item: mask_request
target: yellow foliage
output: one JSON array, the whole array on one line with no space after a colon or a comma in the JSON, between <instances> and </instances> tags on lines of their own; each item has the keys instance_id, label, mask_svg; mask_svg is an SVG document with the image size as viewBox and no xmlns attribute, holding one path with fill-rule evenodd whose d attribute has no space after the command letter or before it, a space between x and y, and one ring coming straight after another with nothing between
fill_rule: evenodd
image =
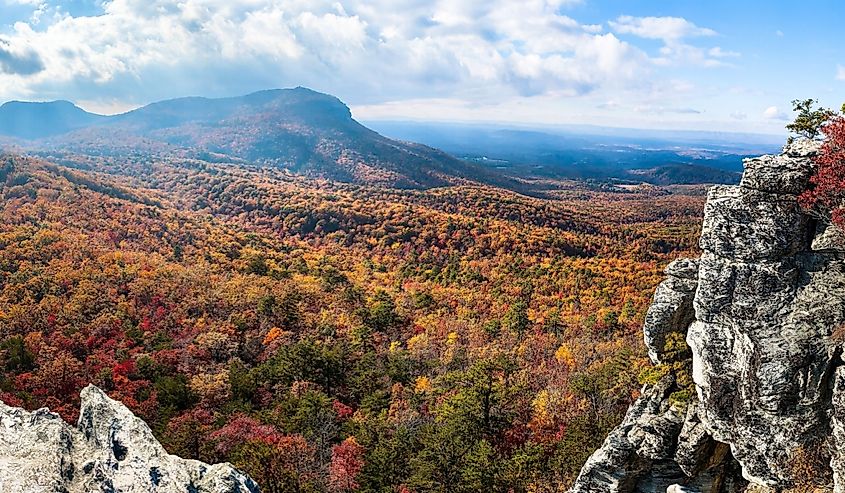
<instances>
[{"instance_id":1,"label":"yellow foliage","mask_svg":"<svg viewBox=\"0 0 845 493\"><path fill-rule=\"evenodd\" d=\"M230 387L228 370L224 370L219 373L214 374L208 373L201 373L192 377L189 382L189 387L206 402L213 403L221 403L226 401L229 397Z\"/></svg>"},{"instance_id":2,"label":"yellow foliage","mask_svg":"<svg viewBox=\"0 0 845 493\"><path fill-rule=\"evenodd\" d=\"M431 382L429 378L425 376L421 376L416 379L415 386L415 393L426 393L431 391L432 387Z\"/></svg>"},{"instance_id":3,"label":"yellow foliage","mask_svg":"<svg viewBox=\"0 0 845 493\"><path fill-rule=\"evenodd\" d=\"M555 353L555 358L560 364L565 366L568 370L572 370L576 364L576 360L570 348L565 344L564 344L559 347Z\"/></svg>"},{"instance_id":4,"label":"yellow foliage","mask_svg":"<svg viewBox=\"0 0 845 493\"><path fill-rule=\"evenodd\" d=\"M428 347L429 342L427 334L421 333L410 338L407 343L407 346L410 352L418 351L422 350Z\"/></svg>"},{"instance_id":5,"label":"yellow foliage","mask_svg":"<svg viewBox=\"0 0 845 493\"><path fill-rule=\"evenodd\" d=\"M550 396L547 390L540 391L532 402L532 406L535 418L541 420L547 416L549 408L550 400Z\"/></svg>"}]
</instances>

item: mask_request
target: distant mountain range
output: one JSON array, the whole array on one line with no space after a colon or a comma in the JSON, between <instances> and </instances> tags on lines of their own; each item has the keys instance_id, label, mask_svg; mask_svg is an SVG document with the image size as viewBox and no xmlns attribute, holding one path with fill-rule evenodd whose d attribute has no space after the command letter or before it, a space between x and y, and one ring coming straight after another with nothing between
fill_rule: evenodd
<instances>
[{"instance_id":1,"label":"distant mountain range","mask_svg":"<svg viewBox=\"0 0 845 493\"><path fill-rule=\"evenodd\" d=\"M786 138L771 135L712 132L646 130L590 126L517 127L492 124L470 124L435 122L373 121L366 124L384 134L394 138L419 142L442 149L460 158L486 164L510 175L560 179L565 178L639 182L658 184L694 183L736 183L741 175L743 158L766 153L778 153Z\"/></svg>"},{"instance_id":2,"label":"distant mountain range","mask_svg":"<svg viewBox=\"0 0 845 493\"><path fill-rule=\"evenodd\" d=\"M209 161L241 163L279 167L298 174L346 182L404 188L427 188L465 183L483 183L521 191L532 188L531 182L566 179L589 179L625 183L730 183L738 180L742 157L777 150L772 140L749 143L749 136L741 137L745 143L735 144L697 133L651 136L641 131L624 132L598 128L564 129L555 132L470 125L376 122L372 124L391 139L355 121L348 107L337 98L301 87L293 89L267 90L240 97L213 99L197 97L175 99L155 103L112 117L89 113L67 101L37 103L10 102L0 106L0 138L19 147L42 152L60 151L94 155L180 155Z\"/></svg>"},{"instance_id":3,"label":"distant mountain range","mask_svg":"<svg viewBox=\"0 0 845 493\"><path fill-rule=\"evenodd\" d=\"M0 134L23 139L37 139L59 135L106 121L109 118L87 112L68 101L40 102L29 102L11 101L0 106Z\"/></svg>"},{"instance_id":4,"label":"distant mountain range","mask_svg":"<svg viewBox=\"0 0 845 493\"><path fill-rule=\"evenodd\" d=\"M303 88L261 91L241 97L215 99L193 97L158 102L120 115L104 116L89 113L65 101L42 103L9 102L0 107L0 134L15 139L25 148L71 150L76 152L102 154L139 151L176 150L192 151L204 159L245 161L250 163L282 167L296 173L347 182L373 184L405 188L426 188L473 181L512 188L518 185L516 181L476 163L457 159L447 153L422 145L392 140L364 127L352 118L349 108L336 98Z\"/></svg>"}]
</instances>

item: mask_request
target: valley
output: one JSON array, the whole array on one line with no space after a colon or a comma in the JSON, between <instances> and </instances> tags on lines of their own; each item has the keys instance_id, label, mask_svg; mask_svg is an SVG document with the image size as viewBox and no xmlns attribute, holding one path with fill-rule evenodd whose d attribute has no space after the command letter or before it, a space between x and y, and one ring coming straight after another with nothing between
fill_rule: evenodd
<instances>
[{"instance_id":1,"label":"valley","mask_svg":"<svg viewBox=\"0 0 845 493\"><path fill-rule=\"evenodd\" d=\"M297 169L256 159L264 140L236 140L226 149L195 139L208 131L138 130L138 139L127 137L119 127L95 127L10 145L0 167L0 329L1 401L31 409L48 406L70 422L77 419L80 389L92 382L146 421L169 452L210 463L228 461L254 479L265 492L359 491L565 491L585 461L638 396L641 372L649 366L640 331L646 309L668 261L694 253L704 200L702 186L620 186L569 180L518 180L535 191L529 195L494 185L511 177L467 180L455 176L475 166L444 156L435 169L426 167L438 153L404 144L392 148L415 160L390 163L375 175L342 166L344 151L333 155L347 180L317 170L336 168L313 156ZM300 127L296 135L312 135L311 127Z\"/></svg>"}]
</instances>

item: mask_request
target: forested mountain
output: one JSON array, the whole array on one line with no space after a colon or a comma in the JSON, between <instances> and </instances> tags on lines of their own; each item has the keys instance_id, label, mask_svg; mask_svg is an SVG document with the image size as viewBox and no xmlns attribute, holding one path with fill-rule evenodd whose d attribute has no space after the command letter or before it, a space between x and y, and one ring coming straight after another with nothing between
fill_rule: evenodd
<instances>
[{"instance_id":1,"label":"forested mountain","mask_svg":"<svg viewBox=\"0 0 845 493\"><path fill-rule=\"evenodd\" d=\"M0 135L14 138L27 139L36 139L64 134L73 130L89 126L106 120L108 118L87 112L67 101L41 102L43 103L31 102L10 101L0 106Z\"/></svg>"},{"instance_id":2,"label":"forested mountain","mask_svg":"<svg viewBox=\"0 0 845 493\"><path fill-rule=\"evenodd\" d=\"M69 421L77 419L80 389L94 383L146 421L169 452L210 463L230 462L250 475L267 492L467 493L480 491L559 492L571 485L587 456L620 420L651 374L639 329L663 267L676 257L695 253L705 187L637 185L633 182L562 180L538 174L517 181L483 163L468 163L426 147L392 141L358 124L339 100L303 88L224 99L187 98L161 102L115 117L93 117L62 103L33 106L50 114L67 114L67 133L13 141L20 153L3 154L0 164L0 401L27 409L47 406ZM685 169L644 169L665 183Z\"/></svg>"},{"instance_id":3,"label":"forested mountain","mask_svg":"<svg viewBox=\"0 0 845 493\"><path fill-rule=\"evenodd\" d=\"M571 484L581 465L638 395L638 375L648 364L639 329L664 265L676 256L694 253L703 198L695 188L602 190L567 182L546 198L531 198L499 188L470 184L422 191L338 183L292 175L274 167L237 166L176 155L90 155L53 151L41 158L6 155L0 166L0 401L32 410L46 405L71 422L77 418L80 389L92 382L145 420L169 452L211 463L229 461L256 480L264 492L394 492L561 491Z\"/></svg>"},{"instance_id":4,"label":"forested mountain","mask_svg":"<svg viewBox=\"0 0 845 493\"><path fill-rule=\"evenodd\" d=\"M111 154L156 153L178 151L206 159L244 162L281 168L297 174L354 183L383 185L404 188L424 188L471 182L481 182L514 188L520 186L516 181L479 165L457 159L441 151L422 145L391 140L361 125L352 118L349 108L336 98L303 88L263 91L240 97L218 99L184 98L158 102L121 115L105 117L87 113L67 102L41 103L9 103L0 110L0 134L36 141L21 144L26 148L43 149L74 149L83 153Z\"/></svg>"},{"instance_id":5,"label":"forested mountain","mask_svg":"<svg viewBox=\"0 0 845 493\"><path fill-rule=\"evenodd\" d=\"M407 123L375 122L376 127L403 140L394 140L372 130L353 119L349 108L337 98L300 87L295 89L269 90L238 97L215 99L195 97L160 101L121 115L106 117L88 113L68 102L38 103L8 103L0 108L0 136L11 137L18 147L37 151L72 150L82 154L113 155L178 155L211 161L258 165L284 169L291 173L350 183L416 189L471 183L493 185L527 193L543 193L548 187L547 180L584 179L627 185L645 182L658 185L737 182L743 157L761 150L775 150L768 136L739 136L740 144L702 134L637 136L577 134L575 129L560 133L454 125L436 126Z\"/></svg>"}]
</instances>

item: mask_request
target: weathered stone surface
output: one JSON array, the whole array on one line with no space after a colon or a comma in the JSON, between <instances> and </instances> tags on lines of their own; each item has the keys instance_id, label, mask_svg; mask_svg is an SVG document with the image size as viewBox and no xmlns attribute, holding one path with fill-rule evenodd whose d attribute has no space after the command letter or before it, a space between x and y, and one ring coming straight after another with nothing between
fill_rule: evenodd
<instances>
[{"instance_id":1,"label":"weathered stone surface","mask_svg":"<svg viewBox=\"0 0 845 493\"><path fill-rule=\"evenodd\" d=\"M833 408L831 428L832 430L832 455L831 466L835 486L834 493L845 493L845 367L840 366L835 370L832 398L832 404Z\"/></svg>"},{"instance_id":2,"label":"weathered stone surface","mask_svg":"<svg viewBox=\"0 0 845 493\"><path fill-rule=\"evenodd\" d=\"M795 139L785 145L781 154L794 158L812 158L818 155L822 147L823 142L816 140L805 139L799 138L800 139Z\"/></svg>"},{"instance_id":3,"label":"weathered stone surface","mask_svg":"<svg viewBox=\"0 0 845 493\"><path fill-rule=\"evenodd\" d=\"M687 328L694 318L694 312L692 308L693 299L697 284L698 262L690 259L679 259L669 265L666 269L667 278L658 287L654 295L653 301L647 313L643 330L645 343L651 359L654 364L661 364L667 335L672 332L685 334Z\"/></svg>"},{"instance_id":4,"label":"weathered stone surface","mask_svg":"<svg viewBox=\"0 0 845 493\"><path fill-rule=\"evenodd\" d=\"M668 396L674 383L672 377L667 377L655 386L644 389L642 395L631 408L622 424L607 437L602 447L592 455L585 465L571 493L622 493L659 491L686 478L678 466L671 461L674 454L677 437L683 425L683 412L668 403Z\"/></svg>"},{"instance_id":5,"label":"weathered stone surface","mask_svg":"<svg viewBox=\"0 0 845 493\"><path fill-rule=\"evenodd\" d=\"M649 493L665 491L673 485L683 484L685 489L675 491L703 492L718 491L733 492L745 485L739 473L739 466L731 457L728 447L715 441L704 428L698 415L695 403L686 408L672 402L671 395L678 389L674 375L668 375L655 385L644 388L641 396L628 412L623 423L608 436L602 447L590 457L570 493ZM687 326L694 319L693 298L696 291L698 264L696 260L680 259L666 268L667 279L658 287L644 327L646 342L656 363L663 362L665 336L675 331L685 335Z\"/></svg>"},{"instance_id":6,"label":"weathered stone surface","mask_svg":"<svg viewBox=\"0 0 845 493\"><path fill-rule=\"evenodd\" d=\"M813 240L811 247L813 251L828 252L845 252L845 231L834 225L830 224L820 223L816 230L816 234Z\"/></svg>"},{"instance_id":7,"label":"weathered stone surface","mask_svg":"<svg viewBox=\"0 0 845 493\"><path fill-rule=\"evenodd\" d=\"M770 259L779 259L793 255L808 247L807 225L810 219L802 213L796 197L791 195L779 195L756 191L749 191L737 186L716 186L710 190L705 208L705 215L700 243L701 249L722 257L751 262Z\"/></svg>"},{"instance_id":8,"label":"weathered stone surface","mask_svg":"<svg viewBox=\"0 0 845 493\"><path fill-rule=\"evenodd\" d=\"M799 140L787 146L783 154L746 160L747 169L740 186L716 186L709 192L701 239L703 253L697 264L697 286L690 290L688 271L681 276L667 271L668 280L658 289L643 332L653 361L661 364L661 343L670 332L684 332L692 353L692 374L698 398L688 410L679 430L677 420L643 419L643 411L633 409L636 424L647 422L652 446L640 447L625 467L615 469L614 484L627 487L600 491L664 491L665 462L642 460L676 440L671 462L684 476L665 486L665 491L760 492L786 491L810 479L819 490L845 493L845 369L842 358L845 342L845 251L842 233L831 228L816 229L817 222L802 211L796 199L812 173L812 158L818 151L820 143ZM830 447L830 469L822 459L811 473L797 473L794 464L809 449L825 453ZM594 458L611 457L632 447L632 428L625 431L626 440L609 440ZM585 472L601 470L602 462L593 460ZM733 467L741 467L741 474L749 483L746 489ZM658 398L647 389L643 397ZM690 295L694 314L687 310Z\"/></svg>"},{"instance_id":9,"label":"weathered stone surface","mask_svg":"<svg viewBox=\"0 0 845 493\"><path fill-rule=\"evenodd\" d=\"M746 484L740 473L739 466L732 457L728 446L715 442L703 427L693 406L685 410L671 403L669 397L674 387L673 377L669 376L654 386L645 388L641 397L631 408L622 424L607 437L602 447L592 455L585 465L570 493L650 493L668 491L674 485L685 485L683 491L707 493L725 492L730 493L742 491Z\"/></svg>"},{"instance_id":10,"label":"weathered stone surface","mask_svg":"<svg viewBox=\"0 0 845 493\"><path fill-rule=\"evenodd\" d=\"M805 190L813 171L814 166L811 159L803 157L792 157L785 155L772 156L768 155L744 160L745 172L740 183L740 187L764 192L797 195Z\"/></svg>"},{"instance_id":11,"label":"weathered stone surface","mask_svg":"<svg viewBox=\"0 0 845 493\"><path fill-rule=\"evenodd\" d=\"M697 385L704 422L716 440L731 444L736 458L742 465L745 478L759 484L771 486L787 486L799 478L792 478L789 455L810 441L827 435L828 422L830 373L839 362L838 348L830 338L833 328L845 322L845 274L841 260L806 254L796 255L790 263L792 270L770 269L769 273L784 272L784 277L755 275L754 270L730 270L722 260L705 255L701 262L701 278L733 276L733 290L721 293L714 307L701 286L695 309L703 315L690 328L687 339L693 353L693 377ZM736 286L745 286L747 293L768 293L771 302L742 292ZM740 309L736 308L737 300L750 300Z\"/></svg>"},{"instance_id":12,"label":"weathered stone surface","mask_svg":"<svg viewBox=\"0 0 845 493\"><path fill-rule=\"evenodd\" d=\"M715 449L718 445L706 429L698 415L698 404L694 402L689 405L684 423L679 436L679 442L675 454L675 461L687 476L693 477L701 472L701 468L707 464L710 458L714 455Z\"/></svg>"},{"instance_id":13,"label":"weathered stone surface","mask_svg":"<svg viewBox=\"0 0 845 493\"><path fill-rule=\"evenodd\" d=\"M40 493L64 492L69 493L111 492L136 493L258 493L258 488L253 481L227 464L210 465L169 455L154 437L146 424L120 403L109 398L95 386L89 386L82 391L82 404L78 427L74 428L46 409L30 412L0 404L0 491Z\"/></svg>"}]
</instances>

